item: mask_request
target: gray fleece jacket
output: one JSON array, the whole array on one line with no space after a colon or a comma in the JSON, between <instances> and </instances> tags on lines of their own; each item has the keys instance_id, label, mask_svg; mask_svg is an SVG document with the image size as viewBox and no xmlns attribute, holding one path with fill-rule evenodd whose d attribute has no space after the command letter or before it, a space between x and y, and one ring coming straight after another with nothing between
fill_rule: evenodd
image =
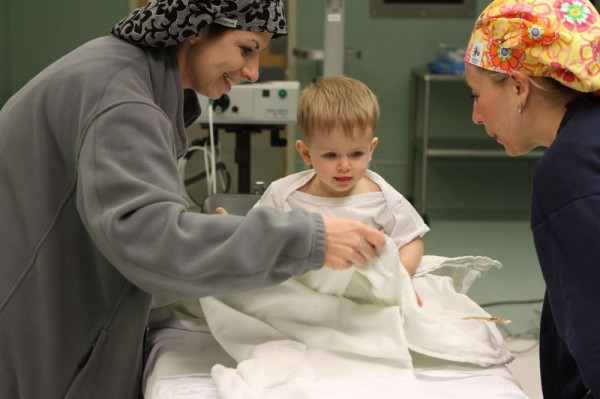
<instances>
[{"instance_id":1,"label":"gray fleece jacket","mask_svg":"<svg viewBox=\"0 0 600 399\"><path fill-rule=\"evenodd\" d=\"M0 111L0 398L116 398L139 398L143 363L142 344L152 293L172 298L195 297L243 291L273 284L323 265L325 248L324 222L320 216L303 212L281 215L269 208L253 209L246 218L190 213L182 196L176 160L187 148L183 117L183 90L173 49L141 49L111 36L93 40L53 63L14 95Z\"/></svg>"}]
</instances>

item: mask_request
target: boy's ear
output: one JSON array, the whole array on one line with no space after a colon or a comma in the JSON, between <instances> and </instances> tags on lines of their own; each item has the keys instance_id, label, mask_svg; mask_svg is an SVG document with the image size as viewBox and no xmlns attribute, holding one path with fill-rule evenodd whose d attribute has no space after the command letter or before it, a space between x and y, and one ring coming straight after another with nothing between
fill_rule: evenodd
<instances>
[{"instance_id":1,"label":"boy's ear","mask_svg":"<svg viewBox=\"0 0 600 399\"><path fill-rule=\"evenodd\" d=\"M295 146L302 159L304 163L308 166L312 165L312 163L309 152L308 147L304 141L302 140L298 140L295 142Z\"/></svg>"},{"instance_id":2,"label":"boy's ear","mask_svg":"<svg viewBox=\"0 0 600 399\"><path fill-rule=\"evenodd\" d=\"M378 137L373 137L371 143L371 151L374 151L378 144Z\"/></svg>"},{"instance_id":3,"label":"boy's ear","mask_svg":"<svg viewBox=\"0 0 600 399\"><path fill-rule=\"evenodd\" d=\"M378 139L377 137L373 137L371 143L369 158L369 161L371 161L373 153L376 148L378 144Z\"/></svg>"}]
</instances>

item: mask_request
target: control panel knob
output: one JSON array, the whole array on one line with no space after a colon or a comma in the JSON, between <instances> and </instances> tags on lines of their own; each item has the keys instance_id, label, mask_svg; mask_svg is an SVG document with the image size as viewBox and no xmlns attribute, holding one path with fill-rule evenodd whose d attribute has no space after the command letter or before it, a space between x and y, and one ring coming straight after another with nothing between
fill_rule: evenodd
<instances>
[{"instance_id":1,"label":"control panel knob","mask_svg":"<svg viewBox=\"0 0 600 399\"><path fill-rule=\"evenodd\" d=\"M220 98L213 101L213 108L214 112L219 114L224 112L229 108L230 104L230 99L228 95L227 94L223 94Z\"/></svg>"}]
</instances>

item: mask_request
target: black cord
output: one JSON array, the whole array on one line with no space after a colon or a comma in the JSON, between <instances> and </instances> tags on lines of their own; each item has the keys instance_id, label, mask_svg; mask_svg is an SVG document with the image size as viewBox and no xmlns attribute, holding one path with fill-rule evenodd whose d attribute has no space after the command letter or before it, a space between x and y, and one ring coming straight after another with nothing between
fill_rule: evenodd
<instances>
[{"instance_id":1,"label":"black cord","mask_svg":"<svg viewBox=\"0 0 600 399\"><path fill-rule=\"evenodd\" d=\"M530 300L526 300L508 301L494 302L482 304L478 305L484 308L486 307L490 307L506 305L522 305L529 304L542 303L544 299L534 299Z\"/></svg>"},{"instance_id":2,"label":"black cord","mask_svg":"<svg viewBox=\"0 0 600 399\"><path fill-rule=\"evenodd\" d=\"M206 171L202 171L187 177L184 181L186 186L206 179ZM215 166L218 172L223 172L229 178L229 173L225 164L221 162L217 162ZM226 182L226 187L224 188L224 192L228 192L230 188L230 182L228 178Z\"/></svg>"}]
</instances>

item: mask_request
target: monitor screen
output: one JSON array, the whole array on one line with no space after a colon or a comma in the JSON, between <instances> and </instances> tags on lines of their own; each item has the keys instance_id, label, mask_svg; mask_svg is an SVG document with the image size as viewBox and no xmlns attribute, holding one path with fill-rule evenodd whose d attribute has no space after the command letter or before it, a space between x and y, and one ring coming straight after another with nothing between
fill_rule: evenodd
<instances>
[{"instance_id":1,"label":"monitor screen","mask_svg":"<svg viewBox=\"0 0 600 399\"><path fill-rule=\"evenodd\" d=\"M421 0L370 0L370 12L372 17L381 18L467 18L475 19L477 17L476 0L429 0L425 1Z\"/></svg>"}]
</instances>

